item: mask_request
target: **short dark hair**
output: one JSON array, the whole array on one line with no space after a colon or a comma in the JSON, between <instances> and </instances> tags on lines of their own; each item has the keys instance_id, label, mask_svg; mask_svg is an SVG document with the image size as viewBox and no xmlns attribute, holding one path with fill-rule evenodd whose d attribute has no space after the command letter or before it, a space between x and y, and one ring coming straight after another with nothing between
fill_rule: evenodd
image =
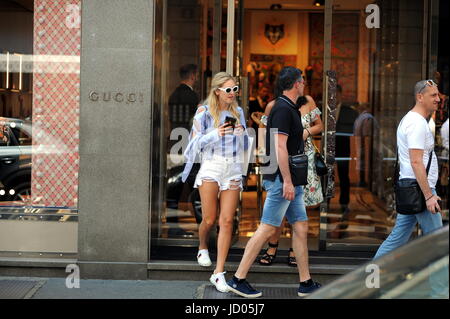
<instances>
[{"instance_id":1,"label":"short dark hair","mask_svg":"<svg viewBox=\"0 0 450 319\"><path fill-rule=\"evenodd\" d=\"M292 89L294 85L297 81L301 80L302 72L300 69L293 67L287 66L289 67L285 67L280 71L278 76L276 88L280 91L276 93L282 93L283 91Z\"/></svg>"},{"instance_id":2,"label":"short dark hair","mask_svg":"<svg viewBox=\"0 0 450 319\"><path fill-rule=\"evenodd\" d=\"M184 65L180 68L179 73L181 80L187 80L191 74L195 74L196 73L198 69L197 65L193 64L188 64Z\"/></svg>"}]
</instances>

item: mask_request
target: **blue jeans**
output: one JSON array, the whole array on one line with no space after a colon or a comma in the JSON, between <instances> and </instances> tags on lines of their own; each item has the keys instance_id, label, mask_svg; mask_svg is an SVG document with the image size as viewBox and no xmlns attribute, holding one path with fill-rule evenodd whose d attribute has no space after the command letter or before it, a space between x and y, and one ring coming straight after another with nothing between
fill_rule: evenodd
<instances>
[{"instance_id":1,"label":"blue jeans","mask_svg":"<svg viewBox=\"0 0 450 319\"><path fill-rule=\"evenodd\" d=\"M307 221L308 219L306 212L305 204L303 200L303 186L299 186L295 187L295 197L293 201L286 200L283 196L283 184L278 175L274 181L267 180L263 180L263 187L267 192L267 196L264 205L261 222L270 225L277 227L281 225L284 216L286 216L288 221L291 225L298 221Z\"/></svg>"},{"instance_id":2,"label":"blue jeans","mask_svg":"<svg viewBox=\"0 0 450 319\"><path fill-rule=\"evenodd\" d=\"M375 259L381 257L381 256L394 250L407 243L417 222L419 223L424 235L430 233L443 226L441 213L434 214L426 210L424 212L417 214L411 215L397 214L397 217L395 225L391 233L379 248L374 258ZM433 194L437 193L432 189Z\"/></svg>"},{"instance_id":3,"label":"blue jeans","mask_svg":"<svg viewBox=\"0 0 450 319\"><path fill-rule=\"evenodd\" d=\"M376 259L402 246L407 243L417 222L419 223L424 235L428 234L442 227L443 226L441 213L434 214L427 210L426 210L421 213L412 215L397 214L397 217L395 225L391 233L379 248L374 258ZM436 296L441 294L441 285L445 283L445 278L443 282L442 271L437 274L430 276L430 283L432 290L432 296ZM446 285L448 291L448 274ZM436 193L434 189L432 189L434 195Z\"/></svg>"}]
</instances>

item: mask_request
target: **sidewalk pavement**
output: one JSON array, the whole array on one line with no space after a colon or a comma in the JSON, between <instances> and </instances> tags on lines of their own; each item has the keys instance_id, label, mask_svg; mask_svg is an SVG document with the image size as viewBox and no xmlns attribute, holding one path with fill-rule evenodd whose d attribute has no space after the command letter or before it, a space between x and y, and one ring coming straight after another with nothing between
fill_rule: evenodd
<instances>
[{"instance_id":1,"label":"sidewalk pavement","mask_svg":"<svg viewBox=\"0 0 450 319\"><path fill-rule=\"evenodd\" d=\"M209 281L161 280L110 280L80 279L78 288L75 281L63 278L19 277L0 277L0 299L122 299L183 299L187 300L212 299L216 300L233 299L246 299L231 293L219 293ZM263 291L263 295L260 299L300 299L297 295L298 284L278 284L260 283L253 286Z\"/></svg>"},{"instance_id":2,"label":"sidewalk pavement","mask_svg":"<svg viewBox=\"0 0 450 319\"><path fill-rule=\"evenodd\" d=\"M167 318L173 315L182 318L216 317L221 318L241 318L245 317L258 318L272 318L280 314L280 306L285 313L292 313L298 310L298 302L301 298L297 296L297 285L284 285L266 284L264 288L263 297L256 300L243 298L230 293L219 293L209 281L151 280L108 280L80 279L79 288L67 288L65 278L19 277L12 277L0 276L0 305L4 302L8 306L18 302L19 308L26 299L34 299L41 307L45 301L51 303L50 309L54 313L67 313L67 309L87 309L85 308L68 308L78 303L92 307L97 307L101 313L111 313L116 315L121 312L126 311L126 317L131 314L130 309L136 310L142 307L143 313L157 309L157 313ZM36 307L21 307L20 312L32 311L34 315ZM59 312L55 308L59 306L64 312ZM263 288L261 283L254 288Z\"/></svg>"},{"instance_id":3,"label":"sidewalk pavement","mask_svg":"<svg viewBox=\"0 0 450 319\"><path fill-rule=\"evenodd\" d=\"M15 277L0 277L0 289L2 289L1 283L3 282L3 291L0 291L0 298L48 299L195 299L197 295L197 290L209 282L203 281L179 281L157 280L108 280L80 279L79 288L68 288L66 285L66 278ZM30 285L20 285L27 281L34 283Z\"/></svg>"}]
</instances>

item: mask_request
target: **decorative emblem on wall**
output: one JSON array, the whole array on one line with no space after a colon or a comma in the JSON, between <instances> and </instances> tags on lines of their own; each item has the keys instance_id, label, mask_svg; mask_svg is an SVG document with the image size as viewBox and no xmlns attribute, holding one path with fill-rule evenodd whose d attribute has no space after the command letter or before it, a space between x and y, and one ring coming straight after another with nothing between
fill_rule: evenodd
<instances>
[{"instance_id":1,"label":"decorative emblem on wall","mask_svg":"<svg viewBox=\"0 0 450 319\"><path fill-rule=\"evenodd\" d=\"M279 25L275 25L265 24L265 33L264 33L267 39L274 45L281 39L283 38L285 34L284 29L284 24Z\"/></svg>"}]
</instances>

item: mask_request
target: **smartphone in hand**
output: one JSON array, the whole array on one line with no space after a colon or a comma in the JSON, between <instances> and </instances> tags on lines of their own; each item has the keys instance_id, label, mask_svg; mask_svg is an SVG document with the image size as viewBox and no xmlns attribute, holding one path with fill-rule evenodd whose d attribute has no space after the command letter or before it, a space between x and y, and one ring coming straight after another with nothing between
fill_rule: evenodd
<instances>
[{"instance_id":1,"label":"smartphone in hand","mask_svg":"<svg viewBox=\"0 0 450 319\"><path fill-rule=\"evenodd\" d=\"M228 116L227 115L224 122L229 124L225 126L227 127L231 127L230 126L234 129L237 121L236 118Z\"/></svg>"}]
</instances>

